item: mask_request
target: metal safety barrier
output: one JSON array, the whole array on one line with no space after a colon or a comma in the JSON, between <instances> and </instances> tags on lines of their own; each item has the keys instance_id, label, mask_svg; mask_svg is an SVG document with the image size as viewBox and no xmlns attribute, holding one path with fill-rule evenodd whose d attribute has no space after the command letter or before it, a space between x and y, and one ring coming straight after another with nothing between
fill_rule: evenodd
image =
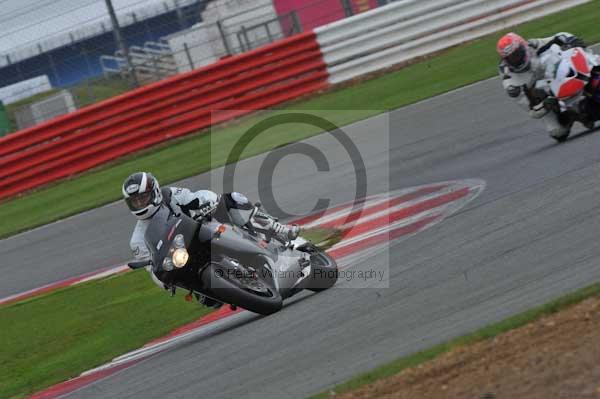
<instances>
[{"instance_id":1,"label":"metal safety barrier","mask_svg":"<svg viewBox=\"0 0 600 399\"><path fill-rule=\"evenodd\" d=\"M591 0L402 0L381 8L320 27L315 29L330 75L330 83L335 84L377 71L460 44L502 29L585 3Z\"/></svg>"}]
</instances>

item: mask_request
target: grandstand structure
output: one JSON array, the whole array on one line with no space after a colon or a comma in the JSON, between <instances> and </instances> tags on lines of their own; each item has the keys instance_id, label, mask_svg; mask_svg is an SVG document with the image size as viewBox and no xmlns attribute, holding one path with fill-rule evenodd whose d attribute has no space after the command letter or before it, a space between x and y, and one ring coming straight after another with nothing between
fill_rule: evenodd
<instances>
[{"instance_id":1,"label":"grandstand structure","mask_svg":"<svg viewBox=\"0 0 600 399\"><path fill-rule=\"evenodd\" d=\"M20 44L12 48L0 48L0 88L22 81L44 75L48 76L53 87L64 87L75 84L86 78L102 75L100 60L101 55L114 54L117 50L109 17L106 13L101 17L92 18L87 21L75 20L75 25L44 38ZM147 43L157 41L162 37L187 28L199 22L203 11L209 0L166 0L162 2L136 1L137 7L131 6L124 10L118 8L117 13L125 40L129 46L143 46ZM1 33L6 38L11 35L18 37L19 29Z\"/></svg>"}]
</instances>

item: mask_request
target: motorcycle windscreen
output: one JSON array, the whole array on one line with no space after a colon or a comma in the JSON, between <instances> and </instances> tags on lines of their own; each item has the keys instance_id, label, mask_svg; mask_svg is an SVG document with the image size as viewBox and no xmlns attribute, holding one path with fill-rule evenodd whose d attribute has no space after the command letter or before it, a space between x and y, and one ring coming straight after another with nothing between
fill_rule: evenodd
<instances>
[{"instance_id":1,"label":"motorcycle windscreen","mask_svg":"<svg viewBox=\"0 0 600 399\"><path fill-rule=\"evenodd\" d=\"M154 266L161 265L170 245L170 241L168 238L169 232L175 224L177 220L168 208L162 205L153 217L145 233L145 241L147 246L151 253Z\"/></svg>"}]
</instances>

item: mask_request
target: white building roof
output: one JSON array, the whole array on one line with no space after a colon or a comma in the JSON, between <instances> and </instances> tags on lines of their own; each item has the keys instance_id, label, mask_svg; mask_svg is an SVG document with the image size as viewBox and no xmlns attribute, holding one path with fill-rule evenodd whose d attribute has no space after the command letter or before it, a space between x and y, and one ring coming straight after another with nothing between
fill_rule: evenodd
<instances>
[{"instance_id":1,"label":"white building roof","mask_svg":"<svg viewBox=\"0 0 600 399\"><path fill-rule=\"evenodd\" d=\"M111 24L106 7L105 0L0 0L0 67L7 65L8 61L7 55L13 63L68 44L78 40L89 38L111 30ZM176 8L176 3L180 7L195 3L198 0L112 0L121 26L126 26L135 22L132 15L134 11L138 21L159 15Z\"/></svg>"}]
</instances>

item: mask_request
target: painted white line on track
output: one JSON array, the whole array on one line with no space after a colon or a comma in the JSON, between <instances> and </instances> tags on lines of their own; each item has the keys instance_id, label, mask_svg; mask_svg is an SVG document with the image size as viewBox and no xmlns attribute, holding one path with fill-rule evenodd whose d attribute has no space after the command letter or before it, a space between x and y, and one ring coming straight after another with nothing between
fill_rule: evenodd
<instances>
[{"instance_id":1,"label":"painted white line on track","mask_svg":"<svg viewBox=\"0 0 600 399\"><path fill-rule=\"evenodd\" d=\"M103 272L98 273L80 280L73 284L71 285L75 285L99 279L110 276L116 274L129 271L131 269L126 265L121 265L123 266L119 266L111 268L110 269Z\"/></svg>"}]
</instances>

